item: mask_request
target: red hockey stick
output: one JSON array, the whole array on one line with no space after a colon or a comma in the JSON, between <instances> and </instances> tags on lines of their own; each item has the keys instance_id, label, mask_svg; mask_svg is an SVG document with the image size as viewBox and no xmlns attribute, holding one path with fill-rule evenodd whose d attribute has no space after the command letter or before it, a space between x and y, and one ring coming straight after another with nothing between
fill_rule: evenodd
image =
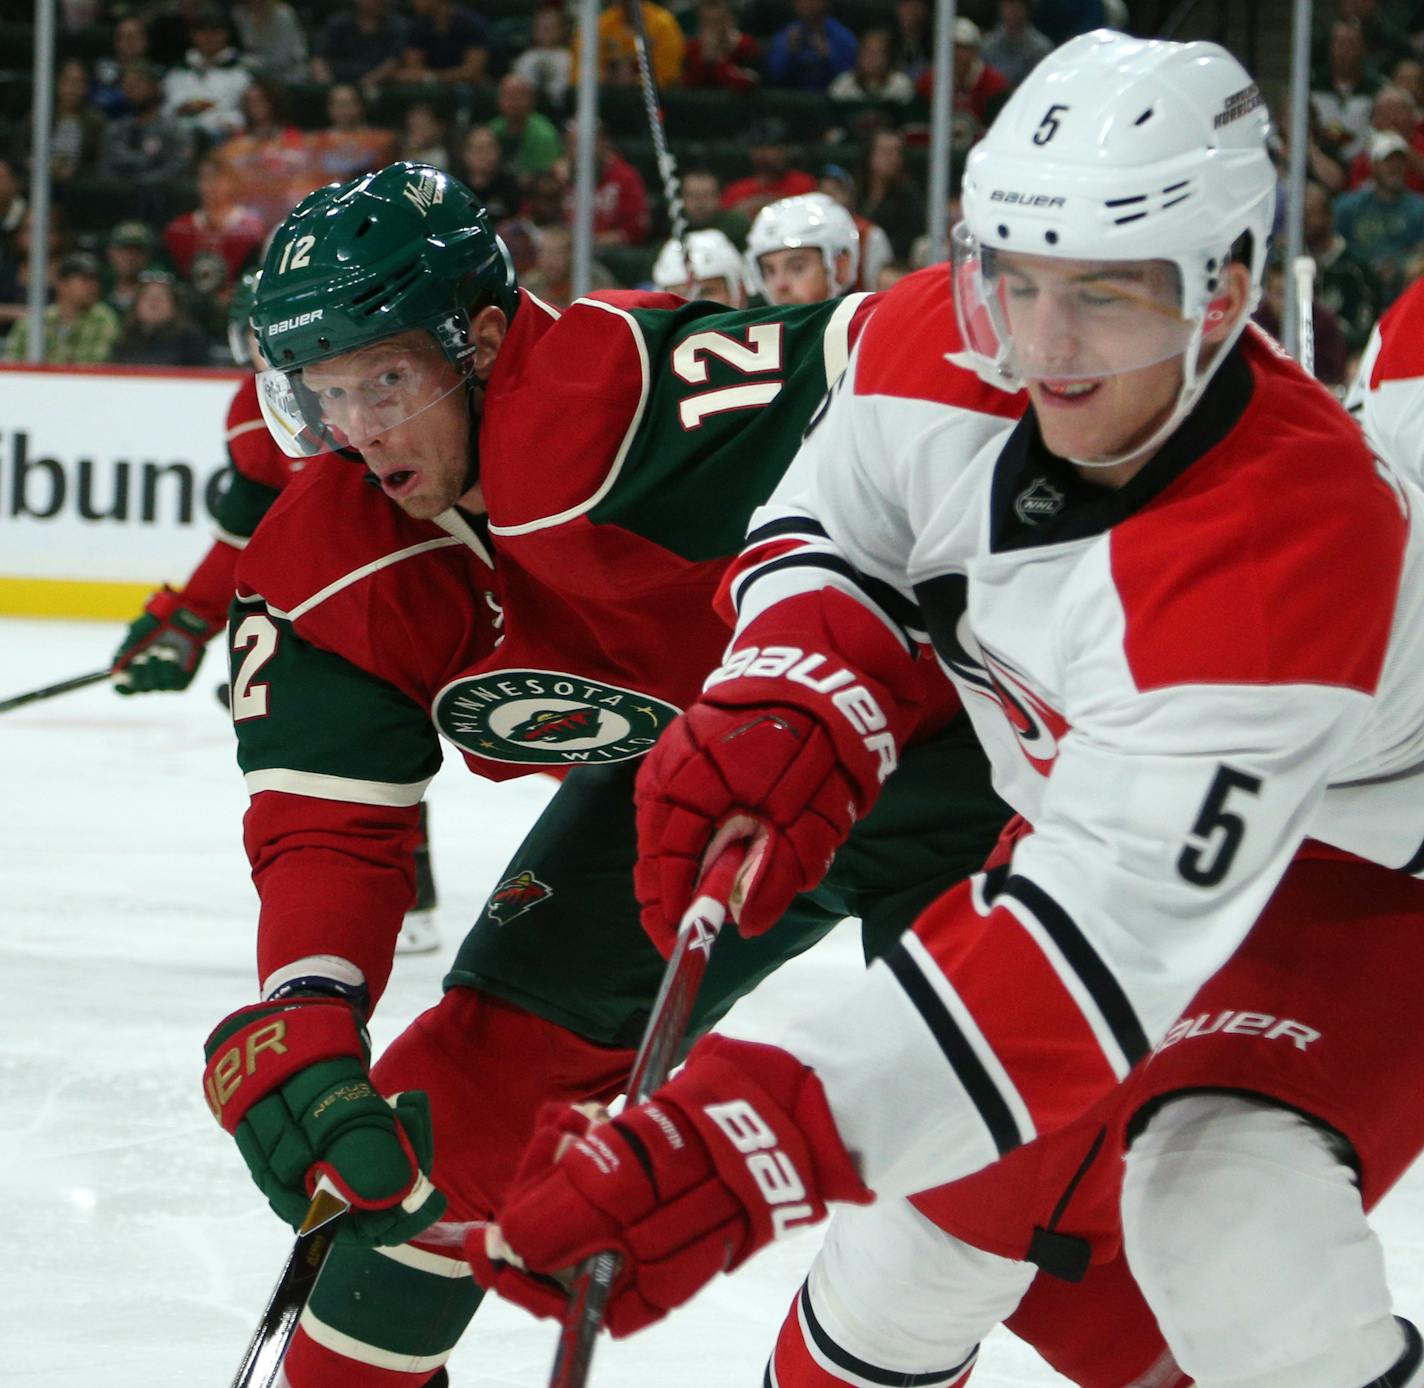
<instances>
[{"instance_id":1,"label":"red hockey stick","mask_svg":"<svg viewBox=\"0 0 1424 1388\"><path fill-rule=\"evenodd\" d=\"M746 857L747 840L738 840L724 848L700 881L697 895L684 913L629 1081L627 1103L642 1103L667 1079L684 1041L696 996L707 968L712 946L729 915L733 883ZM602 1322L609 1293L622 1266L621 1255L610 1251L587 1258L575 1271L548 1388L583 1388L589 1371L595 1339Z\"/></svg>"}]
</instances>

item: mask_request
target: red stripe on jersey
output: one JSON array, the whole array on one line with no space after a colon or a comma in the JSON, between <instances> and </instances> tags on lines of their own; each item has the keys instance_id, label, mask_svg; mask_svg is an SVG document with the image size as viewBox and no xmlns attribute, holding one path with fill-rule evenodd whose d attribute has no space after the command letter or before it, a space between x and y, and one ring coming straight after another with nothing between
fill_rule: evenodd
<instances>
[{"instance_id":1,"label":"red stripe on jersey","mask_svg":"<svg viewBox=\"0 0 1424 1388\"><path fill-rule=\"evenodd\" d=\"M736 613L731 597L731 591L735 584L745 573L770 561L806 547L808 542L795 536L770 540L750 547L731 564L723 576L714 599L714 606L719 615L730 625L735 625Z\"/></svg>"},{"instance_id":2,"label":"red stripe on jersey","mask_svg":"<svg viewBox=\"0 0 1424 1388\"><path fill-rule=\"evenodd\" d=\"M946 362L946 355L966 350L958 327L947 268L938 264L904 277L887 293L880 296L873 316L863 331L854 389L858 395L883 395L929 401L1010 419L1019 418L1026 406L1026 395L1005 392L983 382L972 370Z\"/></svg>"},{"instance_id":3,"label":"red stripe on jersey","mask_svg":"<svg viewBox=\"0 0 1424 1388\"><path fill-rule=\"evenodd\" d=\"M1374 691L1385 655L1402 566L1407 527L1397 494L1383 481L1356 427L1327 393L1264 343L1248 335L1242 345L1255 379L1254 397L1235 429L1147 507L1113 530L1110 541L1111 572L1125 614L1124 652L1137 688L1146 690L1190 683L1272 684L1309 683Z\"/></svg>"},{"instance_id":4,"label":"red stripe on jersey","mask_svg":"<svg viewBox=\"0 0 1424 1388\"><path fill-rule=\"evenodd\" d=\"M1049 959L1012 910L997 905L983 918L974 910L969 892L961 887L943 897L920 916L913 929L944 972L1024 1102L1039 1133L1051 1132L1075 1120L1119 1082L1088 1022Z\"/></svg>"},{"instance_id":5,"label":"red stripe on jersey","mask_svg":"<svg viewBox=\"0 0 1424 1388\"><path fill-rule=\"evenodd\" d=\"M396 1371L358 1362L319 1345L299 1326L285 1359L283 1382L298 1384L339 1383L344 1388L415 1388L427 1382L433 1371L428 1367L414 1372Z\"/></svg>"},{"instance_id":6,"label":"red stripe on jersey","mask_svg":"<svg viewBox=\"0 0 1424 1388\"><path fill-rule=\"evenodd\" d=\"M1393 304L1379 322L1381 346L1373 364L1369 384L1371 389L1377 388L1381 383L1424 376L1424 280L1416 280Z\"/></svg>"}]
</instances>

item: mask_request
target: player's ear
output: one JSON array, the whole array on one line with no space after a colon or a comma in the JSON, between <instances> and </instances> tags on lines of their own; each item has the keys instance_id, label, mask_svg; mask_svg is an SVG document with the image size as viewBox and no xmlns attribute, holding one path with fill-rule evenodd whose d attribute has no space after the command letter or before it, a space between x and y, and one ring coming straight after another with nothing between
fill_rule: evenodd
<instances>
[{"instance_id":1,"label":"player's ear","mask_svg":"<svg viewBox=\"0 0 1424 1388\"><path fill-rule=\"evenodd\" d=\"M508 319L503 310L494 305L487 305L476 313L470 324L470 339L475 345L473 368L475 376L482 380L487 378L498 354L508 328Z\"/></svg>"},{"instance_id":2,"label":"player's ear","mask_svg":"<svg viewBox=\"0 0 1424 1388\"><path fill-rule=\"evenodd\" d=\"M1246 311L1250 301L1251 279L1249 267L1239 261L1232 261L1225 268L1225 281L1219 294L1209 304L1203 339L1203 344L1213 344L1222 340Z\"/></svg>"}]
</instances>

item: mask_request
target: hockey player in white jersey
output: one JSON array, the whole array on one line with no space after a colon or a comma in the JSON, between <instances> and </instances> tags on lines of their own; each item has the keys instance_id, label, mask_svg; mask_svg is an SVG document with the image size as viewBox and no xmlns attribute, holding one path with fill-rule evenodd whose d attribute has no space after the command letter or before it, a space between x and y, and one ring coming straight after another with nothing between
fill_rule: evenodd
<instances>
[{"instance_id":1,"label":"hockey player in white jersey","mask_svg":"<svg viewBox=\"0 0 1424 1388\"><path fill-rule=\"evenodd\" d=\"M1405 290L1374 327L1345 400L1345 406L1356 419L1376 453L1418 483L1424 484L1424 281L1417 280Z\"/></svg>"},{"instance_id":2,"label":"hockey player in white jersey","mask_svg":"<svg viewBox=\"0 0 1424 1388\"><path fill-rule=\"evenodd\" d=\"M726 234L714 228L688 232L683 240L673 237L664 243L654 264L651 277L656 287L689 298L708 299L738 310L746 307L747 290L742 256Z\"/></svg>"},{"instance_id":3,"label":"hockey player in white jersey","mask_svg":"<svg viewBox=\"0 0 1424 1388\"><path fill-rule=\"evenodd\" d=\"M816 303L847 293L857 285L860 248L859 233L849 212L826 193L814 193L785 198L764 207L754 220L747 239L746 274L753 293L761 294L772 305Z\"/></svg>"},{"instance_id":4,"label":"hockey player in white jersey","mask_svg":"<svg viewBox=\"0 0 1424 1388\"><path fill-rule=\"evenodd\" d=\"M1122 1221L1130 1262L1183 1370L1204 1385L1401 1388L1421 1381L1419 1334L1393 1316L1381 1258L1363 1213L1421 1147L1418 923L1424 902L1424 553L1420 492L1379 467L1330 396L1244 323L1259 291L1274 188L1260 94L1239 65L1215 45L1148 43L1100 32L1064 45L1025 81L969 161L955 266L965 344L924 334L925 276L905 280L880 307L793 473L759 517L728 587L738 625L723 666L651 754L640 778L640 896L655 939L675 922L707 857L732 838L751 837L737 921L743 934L768 928L791 893L815 882L850 825L872 808L926 682L923 637L962 693L1006 798L1031 825L1005 866L944 896L852 995L805 1022L778 1048L709 1037L652 1102L592 1131L571 1112L545 1126L489 1240L468 1245L477 1276L547 1314L560 1298L515 1265L552 1273L610 1246L626 1259L608 1311L615 1334L659 1318L713 1276L836 1202L915 1192L962 1177L1069 1127L1128 1078L1137 1109L1108 1139L1130 1139ZM959 371L1022 382L1032 406L1018 424L959 409ZM1233 970L1291 1011L1198 990L1238 950ZM1245 1079L1268 1072L1267 1104Z\"/></svg>"}]
</instances>

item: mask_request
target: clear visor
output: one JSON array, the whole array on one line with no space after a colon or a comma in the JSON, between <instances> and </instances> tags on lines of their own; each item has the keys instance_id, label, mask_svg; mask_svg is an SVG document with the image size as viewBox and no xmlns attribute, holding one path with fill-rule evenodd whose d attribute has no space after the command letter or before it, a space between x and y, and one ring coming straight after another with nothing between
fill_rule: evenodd
<instances>
[{"instance_id":1,"label":"clear visor","mask_svg":"<svg viewBox=\"0 0 1424 1388\"><path fill-rule=\"evenodd\" d=\"M969 349L1018 379L1069 383L1125 374L1189 352L1199 323L1183 315L1180 276L1173 262L1162 260L1109 261L1057 258L980 247L964 222L959 224L952 236L952 275L961 330Z\"/></svg>"},{"instance_id":2,"label":"clear visor","mask_svg":"<svg viewBox=\"0 0 1424 1388\"><path fill-rule=\"evenodd\" d=\"M307 457L341 448L360 450L374 439L411 420L464 385L465 377L451 364L435 340L426 332L414 331L303 368L262 370L257 377L259 400L270 433L288 457Z\"/></svg>"}]
</instances>

